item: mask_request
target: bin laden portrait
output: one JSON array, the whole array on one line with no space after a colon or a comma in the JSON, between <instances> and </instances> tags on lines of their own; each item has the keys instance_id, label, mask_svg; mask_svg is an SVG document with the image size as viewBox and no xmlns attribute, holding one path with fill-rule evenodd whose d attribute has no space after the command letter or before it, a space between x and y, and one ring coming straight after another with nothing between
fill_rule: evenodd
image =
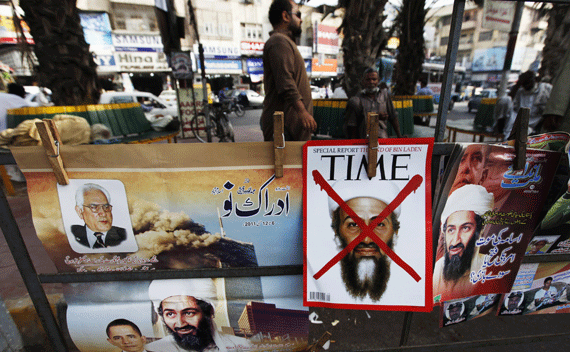
<instances>
[{"instance_id":1,"label":"bin laden portrait","mask_svg":"<svg viewBox=\"0 0 570 352\"><path fill-rule=\"evenodd\" d=\"M341 271L341 277L347 291L353 298L363 298L368 297L374 301L379 301L387 287L387 283L390 276L390 259L371 238L367 237L340 261ZM347 205L368 225L394 200L400 191L397 186L390 182L384 182L379 186L378 181L368 184L364 181L354 182L339 180L331 186ZM336 244L339 250L343 249L360 234L361 230L356 223L330 196L328 202ZM374 232L389 248L393 249L400 225L398 220L401 210L399 206L375 228Z\"/></svg>"},{"instance_id":2,"label":"bin laden portrait","mask_svg":"<svg viewBox=\"0 0 570 352\"><path fill-rule=\"evenodd\" d=\"M433 279L433 296L442 295L441 300L453 299L468 296L474 287L469 280L470 271L479 271L484 256L480 254L476 242L484 227L484 214L493 209L494 200L493 195L480 185L466 185L453 192L449 197L441 216L441 230L445 238L445 246L444 255L435 264Z\"/></svg>"},{"instance_id":3,"label":"bin laden portrait","mask_svg":"<svg viewBox=\"0 0 570 352\"><path fill-rule=\"evenodd\" d=\"M170 335L147 345L147 349L151 351L169 352L192 351L230 351L235 352L252 350L252 344L245 338L218 332L214 319L217 296L216 288L212 279L200 279L183 279L153 280L149 286L149 297L153 303L154 308L160 317Z\"/></svg>"}]
</instances>

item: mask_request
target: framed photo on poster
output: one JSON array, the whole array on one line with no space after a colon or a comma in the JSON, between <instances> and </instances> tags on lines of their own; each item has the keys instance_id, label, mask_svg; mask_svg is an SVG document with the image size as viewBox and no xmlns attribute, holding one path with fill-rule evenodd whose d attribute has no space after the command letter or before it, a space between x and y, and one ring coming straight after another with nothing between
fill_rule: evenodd
<instances>
[{"instance_id":1,"label":"framed photo on poster","mask_svg":"<svg viewBox=\"0 0 570 352\"><path fill-rule=\"evenodd\" d=\"M365 140L321 141L309 141L304 147L304 297L304 306L352 309L406 311L431 311L432 252L431 223L431 158L433 139L428 138L415 139L379 139L376 177L369 178L367 174L368 150Z\"/></svg>"}]
</instances>

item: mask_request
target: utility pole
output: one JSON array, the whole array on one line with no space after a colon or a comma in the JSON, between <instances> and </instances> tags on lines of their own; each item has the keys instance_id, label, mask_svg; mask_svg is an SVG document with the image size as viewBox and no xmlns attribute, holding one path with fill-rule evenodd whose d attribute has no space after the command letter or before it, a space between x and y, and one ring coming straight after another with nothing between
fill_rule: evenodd
<instances>
[{"instance_id":1,"label":"utility pole","mask_svg":"<svg viewBox=\"0 0 570 352\"><path fill-rule=\"evenodd\" d=\"M209 127L210 123L209 109L207 87L206 83L205 66L204 52L203 47L200 41L197 23L194 8L192 4L192 0L188 0L189 11L191 24L192 24L195 34L196 41L198 42L199 55L199 59L201 68L202 88L203 94L203 111L205 116L206 126L207 141L212 143L212 132Z\"/></svg>"}]
</instances>

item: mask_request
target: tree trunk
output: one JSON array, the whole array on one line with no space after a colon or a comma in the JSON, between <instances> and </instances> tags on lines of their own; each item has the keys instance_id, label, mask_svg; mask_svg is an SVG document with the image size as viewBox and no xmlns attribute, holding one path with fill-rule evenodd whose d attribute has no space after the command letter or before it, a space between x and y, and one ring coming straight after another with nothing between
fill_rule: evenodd
<instances>
[{"instance_id":1,"label":"tree trunk","mask_svg":"<svg viewBox=\"0 0 570 352\"><path fill-rule=\"evenodd\" d=\"M51 89L53 102L57 105L72 105L97 104L100 95L95 64L92 55L89 51L89 46L85 41L75 0L20 0L20 6L25 12L24 19L28 25L35 42L34 51L40 65L36 68L40 85Z\"/></svg>"},{"instance_id":2,"label":"tree trunk","mask_svg":"<svg viewBox=\"0 0 570 352\"><path fill-rule=\"evenodd\" d=\"M345 8L345 13L343 21L339 29L343 31L344 37L342 45L344 65L344 76L343 87L349 98L355 95L360 91L363 74L366 68L373 67L380 56L382 50L386 45L388 39L385 31L382 26L384 19L383 13L387 0L340 0L338 6Z\"/></svg>"},{"instance_id":3,"label":"tree trunk","mask_svg":"<svg viewBox=\"0 0 570 352\"><path fill-rule=\"evenodd\" d=\"M422 65L424 61L425 51L424 46L425 46L423 34L424 30L425 14L425 0L404 0L402 6L400 13L396 20L396 24L399 35L400 42L396 62L394 66L394 75L393 79L395 84L392 91L393 95L414 95L416 90L416 83L419 79L422 72Z\"/></svg>"},{"instance_id":4,"label":"tree trunk","mask_svg":"<svg viewBox=\"0 0 570 352\"><path fill-rule=\"evenodd\" d=\"M543 56L539 73L541 77L547 75L553 77L556 75L566 51L570 49L570 5L566 4L552 4L552 8L548 13L548 26L546 32L546 37L544 43Z\"/></svg>"}]
</instances>

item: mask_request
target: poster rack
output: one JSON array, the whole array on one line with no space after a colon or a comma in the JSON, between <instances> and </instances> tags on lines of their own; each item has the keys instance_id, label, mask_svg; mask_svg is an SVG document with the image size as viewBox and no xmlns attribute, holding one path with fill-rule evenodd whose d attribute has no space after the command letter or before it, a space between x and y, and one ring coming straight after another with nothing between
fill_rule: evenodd
<instances>
[{"instance_id":1,"label":"poster rack","mask_svg":"<svg viewBox=\"0 0 570 352\"><path fill-rule=\"evenodd\" d=\"M60 352L68 351L63 333L47 299L43 284L121 281L134 281L160 279L198 278L217 277L253 277L291 275L302 275L302 265L265 266L250 268L194 269L178 270L165 270L130 272L74 273L38 274L33 265L19 229L3 190L0 190L0 226L40 319L50 341L55 351ZM407 349L428 346L407 346L412 324L413 312L406 312L402 326L399 346ZM524 257L523 263L532 263L562 261L570 261L570 254L557 254L545 256ZM450 155L455 143L435 143L433 150L432 159L445 158ZM10 152L0 152L0 165L16 164ZM539 341L552 338L552 335L525 336L528 341ZM488 340L468 341L468 347L489 345ZM511 337L492 342L495 344L507 344L521 337ZM437 168L433 168L432 183L437 181ZM446 344L429 345L429 347L445 346ZM434 238L435 244L438 238Z\"/></svg>"},{"instance_id":2,"label":"poster rack","mask_svg":"<svg viewBox=\"0 0 570 352\"><path fill-rule=\"evenodd\" d=\"M0 226L43 326L55 351L60 352L68 352L63 334L51 309L42 284L106 281L124 281L179 278L221 277L270 276L287 275L302 275L302 265L269 266L250 268L199 269L185 270L163 270L151 272L132 272L80 273L38 274L34 267L14 217L2 188L0 186ZM453 73L456 61L464 9L466 0L455 0L451 17L450 38L447 49L441 95L443 99L439 106L448 106L451 96ZM445 132L447 109L439 109L438 111L432 160L433 165L438 165L450 155L454 147L454 143L442 143ZM479 340L452 344L456 347L479 347L514 343L515 340L527 342L545 341L557 336L570 336L570 332L563 334L554 334L504 338L499 340ZM443 344L424 346L406 346L410 332L413 314L406 311L402 328L399 346L403 349L427 348L436 350L442 347L451 346L451 344ZM566 261L570 261L570 254L556 254L547 256L523 257L523 263L532 263ZM17 164L10 152L0 151L0 165ZM440 176L435 166L432 170L432 187ZM543 2L568 2L565 0L551 0Z\"/></svg>"}]
</instances>

